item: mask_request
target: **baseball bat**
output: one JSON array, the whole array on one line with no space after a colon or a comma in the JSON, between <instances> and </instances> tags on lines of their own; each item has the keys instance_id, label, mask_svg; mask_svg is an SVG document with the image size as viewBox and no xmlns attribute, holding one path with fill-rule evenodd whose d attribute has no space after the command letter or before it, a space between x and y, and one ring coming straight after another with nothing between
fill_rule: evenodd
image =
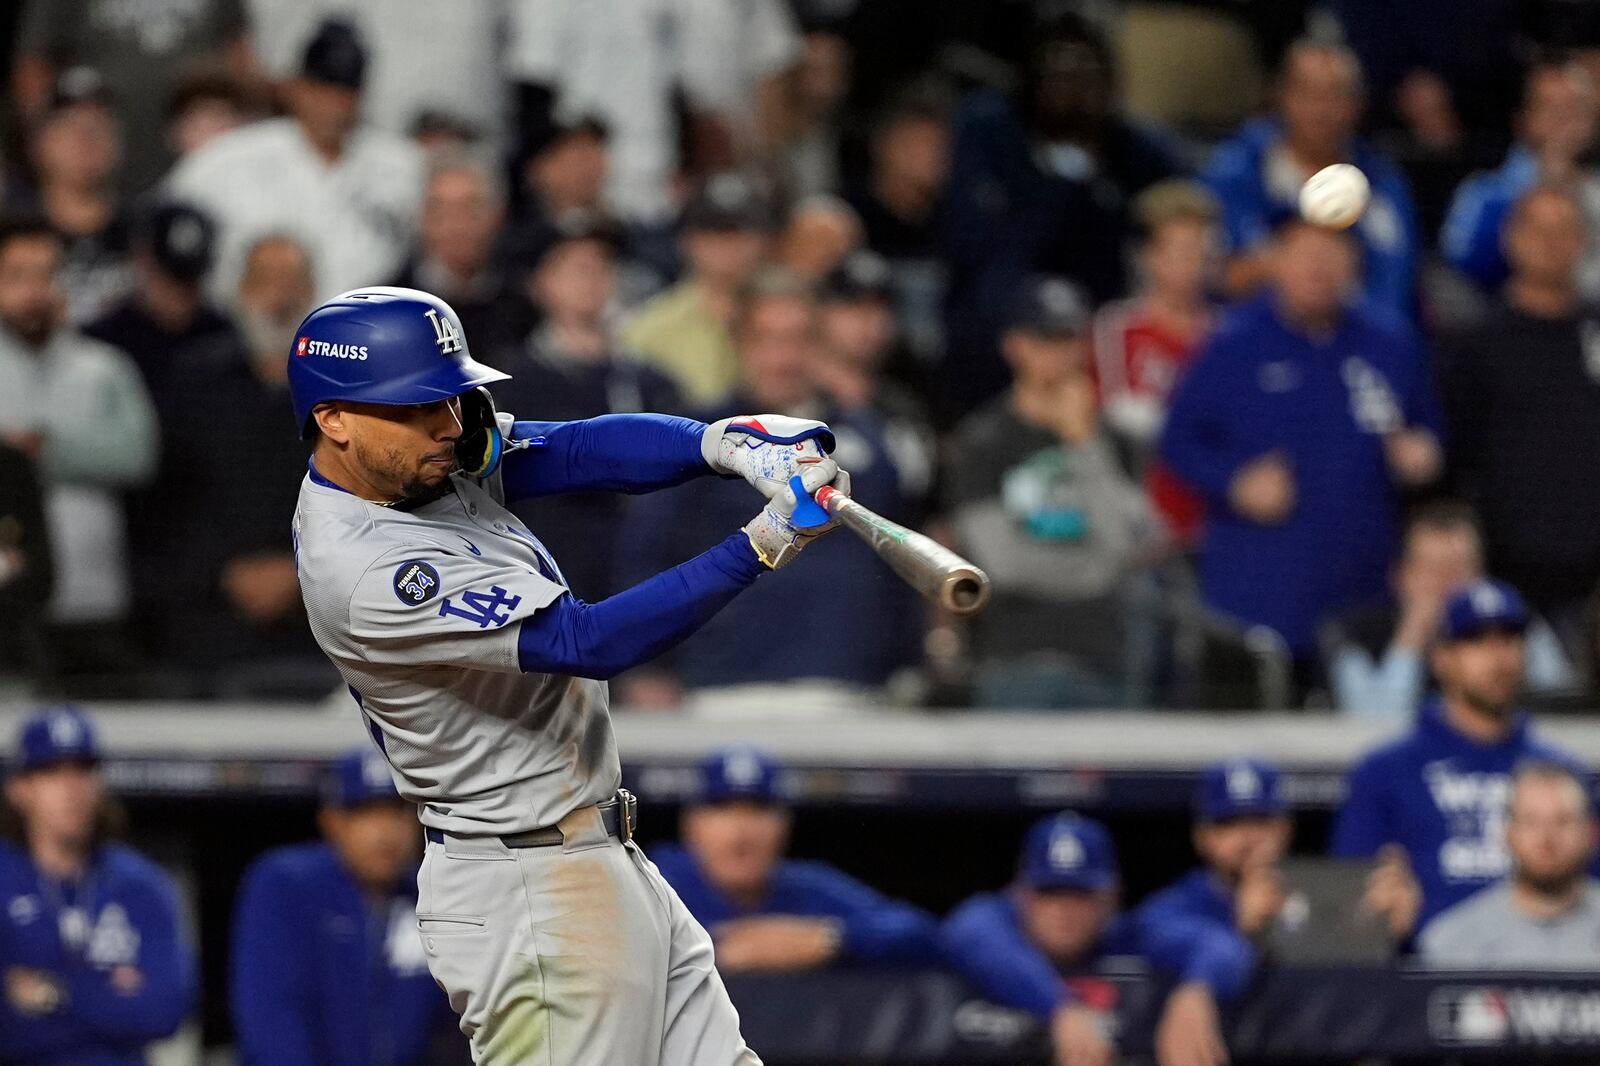
<instances>
[{"instance_id":1,"label":"baseball bat","mask_svg":"<svg viewBox=\"0 0 1600 1066\"><path fill-rule=\"evenodd\" d=\"M969 616L984 609L991 591L990 580L984 571L928 537L887 519L830 486L824 486L815 493L815 500L844 527L860 538L902 578L926 598L957 615Z\"/></svg>"}]
</instances>

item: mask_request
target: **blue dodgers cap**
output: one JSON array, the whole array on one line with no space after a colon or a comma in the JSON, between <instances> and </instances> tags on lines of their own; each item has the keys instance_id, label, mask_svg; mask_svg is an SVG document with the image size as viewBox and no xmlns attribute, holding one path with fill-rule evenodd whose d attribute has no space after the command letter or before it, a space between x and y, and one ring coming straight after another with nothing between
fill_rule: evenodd
<instances>
[{"instance_id":1,"label":"blue dodgers cap","mask_svg":"<svg viewBox=\"0 0 1600 1066\"><path fill-rule=\"evenodd\" d=\"M747 746L729 746L714 750L700 764L700 776L696 799L699 804L713 804L741 800L772 804L782 803L782 797L778 782L783 767L774 757L758 749Z\"/></svg>"},{"instance_id":2,"label":"blue dodgers cap","mask_svg":"<svg viewBox=\"0 0 1600 1066\"><path fill-rule=\"evenodd\" d=\"M445 400L482 385L509 379L508 375L472 359L459 318L446 302L432 294L409 288L376 286L348 291L318 306L299 326L288 359L288 378L294 411L302 437L309 435L310 415L319 404L340 400L394 406L413 406Z\"/></svg>"},{"instance_id":3,"label":"blue dodgers cap","mask_svg":"<svg viewBox=\"0 0 1600 1066\"><path fill-rule=\"evenodd\" d=\"M19 771L28 771L59 762L99 762L101 755L93 723L79 707L64 704L44 707L24 722L19 733L16 767Z\"/></svg>"},{"instance_id":4,"label":"blue dodgers cap","mask_svg":"<svg viewBox=\"0 0 1600 1066\"><path fill-rule=\"evenodd\" d=\"M1033 824L1024 838L1018 869L1018 881L1032 889L1047 890L1099 891L1115 886L1120 878L1115 847L1107 830L1099 823L1072 812L1063 812Z\"/></svg>"},{"instance_id":5,"label":"blue dodgers cap","mask_svg":"<svg viewBox=\"0 0 1600 1066\"><path fill-rule=\"evenodd\" d=\"M344 809L357 807L368 802L399 799L387 762L379 751L369 745L345 753L334 762L325 780L322 799L326 806Z\"/></svg>"},{"instance_id":6,"label":"blue dodgers cap","mask_svg":"<svg viewBox=\"0 0 1600 1066\"><path fill-rule=\"evenodd\" d=\"M1525 631L1529 623L1528 608L1519 593L1507 583L1491 579L1480 579L1457 588L1447 601L1439 634L1443 641L1450 642L1472 639L1492 630L1505 631L1519 634Z\"/></svg>"},{"instance_id":7,"label":"blue dodgers cap","mask_svg":"<svg viewBox=\"0 0 1600 1066\"><path fill-rule=\"evenodd\" d=\"M1264 761L1240 758L1212 764L1202 771L1194 800L1194 816L1200 822L1220 822L1243 817L1276 816L1284 813L1286 809L1281 790L1281 774L1277 767Z\"/></svg>"}]
</instances>

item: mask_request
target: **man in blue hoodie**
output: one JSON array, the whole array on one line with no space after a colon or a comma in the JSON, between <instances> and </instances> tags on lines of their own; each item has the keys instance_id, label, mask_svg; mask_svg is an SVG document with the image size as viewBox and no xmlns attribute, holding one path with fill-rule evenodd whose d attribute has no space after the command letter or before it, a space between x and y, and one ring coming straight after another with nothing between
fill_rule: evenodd
<instances>
[{"instance_id":1,"label":"man in blue hoodie","mask_svg":"<svg viewBox=\"0 0 1600 1066\"><path fill-rule=\"evenodd\" d=\"M1370 753L1350 772L1347 798L1335 824L1331 851L1341 857L1367 857L1393 845L1402 849L1423 891L1417 930L1436 914L1509 873L1510 861L1505 842L1505 822L1513 771L1523 761L1553 762L1570 767L1588 781L1588 772L1575 757L1537 738L1515 703L1524 675L1524 635L1530 615L1517 591L1498 581L1482 579L1461 587L1448 601L1432 663L1441 694L1423 704L1417 725L1409 734Z\"/></svg>"},{"instance_id":2,"label":"man in blue hoodie","mask_svg":"<svg viewBox=\"0 0 1600 1066\"><path fill-rule=\"evenodd\" d=\"M1366 175L1372 187L1372 200L1354 229L1363 259L1366 296L1375 303L1410 319L1416 312L1415 286L1420 244L1417 219L1408 184L1400 168L1356 136L1363 105L1362 71L1355 55L1341 45L1307 41L1292 46L1285 55L1277 87L1278 117L1253 120L1217 149L1204 178L1222 204L1225 239L1230 257L1225 276L1228 291L1239 296L1253 291L1269 270L1264 255L1276 219L1296 213L1299 192L1305 181L1324 167L1341 162L1356 164Z\"/></svg>"},{"instance_id":3,"label":"man in blue hoodie","mask_svg":"<svg viewBox=\"0 0 1600 1066\"><path fill-rule=\"evenodd\" d=\"M1438 404L1431 387L1427 360L1407 328L1349 299L1356 275L1355 249L1348 235L1291 219L1281 226L1272 244L1270 291L1230 310L1173 393L1160 448L1163 460L1206 499L1208 522L1201 558L1202 595L1209 608L1247 624L1275 629L1301 666L1314 669L1318 623L1329 615L1382 594L1395 544L1400 489L1432 481L1441 465Z\"/></svg>"},{"instance_id":4,"label":"man in blue hoodie","mask_svg":"<svg viewBox=\"0 0 1600 1066\"><path fill-rule=\"evenodd\" d=\"M259 858L246 873L235 910L231 959L231 1002L241 1066L415 1066L423 1062L431 1036L453 1021L444 996L430 975L415 915L415 872L421 835L413 806L399 797L381 754L369 745L339 758L327 780L319 819L324 841L277 849Z\"/></svg>"},{"instance_id":5,"label":"man in blue hoodie","mask_svg":"<svg viewBox=\"0 0 1600 1066\"><path fill-rule=\"evenodd\" d=\"M0 1064L39 1066L144 1066L144 1045L175 1033L195 1003L194 957L180 935L178 897L167 874L137 852L108 840L121 816L106 794L98 768L100 753L92 723L77 708L62 706L45 709L23 724L13 772L5 786L10 839L0 841Z\"/></svg>"},{"instance_id":6,"label":"man in blue hoodie","mask_svg":"<svg viewBox=\"0 0 1600 1066\"><path fill-rule=\"evenodd\" d=\"M699 794L682 816L682 846L654 846L649 850L661 873L714 940L718 970L801 970L836 962L923 964L942 962L936 920L913 906L890 899L827 864L784 859L791 824L780 786L782 767L769 755L748 747L726 747L713 752L701 763Z\"/></svg>"},{"instance_id":7,"label":"man in blue hoodie","mask_svg":"<svg viewBox=\"0 0 1600 1066\"><path fill-rule=\"evenodd\" d=\"M1060 1066L1111 1066L1115 1053L1109 1033L1116 989L1095 977L1100 964L1111 957L1139 956L1177 982L1167 1001L1155 1039L1160 1066L1221 1066L1228 1058L1219 1027L1217 1006L1242 992L1256 963L1250 946L1211 922L1178 915L1156 922L1118 914L1120 877L1114 845L1103 825L1069 811L1038 821L1025 835L1015 881L1004 891L979 894L959 906L944 923L945 946L958 966L989 1000L1031 1013L1048 1027Z\"/></svg>"}]
</instances>

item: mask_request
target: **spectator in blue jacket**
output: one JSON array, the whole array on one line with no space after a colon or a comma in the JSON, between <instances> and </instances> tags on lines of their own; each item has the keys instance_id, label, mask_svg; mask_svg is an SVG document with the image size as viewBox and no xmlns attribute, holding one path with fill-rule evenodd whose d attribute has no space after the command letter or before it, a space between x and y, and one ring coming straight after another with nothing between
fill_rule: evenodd
<instances>
[{"instance_id":1,"label":"spectator in blue jacket","mask_svg":"<svg viewBox=\"0 0 1600 1066\"><path fill-rule=\"evenodd\" d=\"M979 894L959 906L944 923L945 945L958 966L990 1000L1031 1013L1049 1027L1057 1061L1064 1066L1110 1066L1115 1053L1106 1033L1116 990L1094 976L1101 961L1114 956L1141 956L1177 982L1167 1001L1155 1039L1160 1066L1220 1066L1228 1059L1219 1028L1217 1004L1241 993L1256 962L1250 947L1212 922L1181 916L1153 923L1118 914L1120 877L1114 845L1103 825L1069 811L1038 821L1025 836L1014 882L1004 891Z\"/></svg>"},{"instance_id":2,"label":"spectator in blue jacket","mask_svg":"<svg viewBox=\"0 0 1600 1066\"><path fill-rule=\"evenodd\" d=\"M0 922L0 1064L39 1066L143 1066L145 1045L175 1033L195 1003L195 959L181 936L177 894L168 876L144 856L109 839L119 827L120 810L106 793L98 768L100 752L92 722L75 707L49 707L24 722L13 769L5 789L8 839L0 841L0 899L7 901Z\"/></svg>"},{"instance_id":3,"label":"spectator in blue jacket","mask_svg":"<svg viewBox=\"0 0 1600 1066\"><path fill-rule=\"evenodd\" d=\"M802 970L837 962L923 964L942 962L936 920L914 906L889 899L826 863L785 859L791 819L781 789L782 768L770 755L748 747L725 747L710 754L701 764L698 796L682 815L682 846L655 846L650 851L662 875L715 940L717 966L723 970Z\"/></svg>"},{"instance_id":4,"label":"spectator in blue jacket","mask_svg":"<svg viewBox=\"0 0 1600 1066\"><path fill-rule=\"evenodd\" d=\"M1400 489L1431 482L1440 470L1439 414L1425 356L1410 331L1387 315L1349 300L1356 273L1355 248L1348 235L1290 219L1281 226L1270 250L1271 288L1229 312L1174 391L1160 453L1179 477L1204 495L1209 523L1201 558L1202 595L1209 608L1245 623L1268 626L1279 634L1308 677L1315 669L1316 633L1321 619L1382 594L1395 543Z\"/></svg>"},{"instance_id":5,"label":"spectator in blue jacket","mask_svg":"<svg viewBox=\"0 0 1600 1066\"><path fill-rule=\"evenodd\" d=\"M1418 929L1436 914L1506 875L1511 865L1505 842L1505 817L1514 768L1525 760L1560 763L1589 778L1578 759L1535 736L1515 704L1524 673L1524 633L1530 620L1527 607L1514 589L1498 581L1480 580L1462 587L1449 599L1431 661L1441 694L1423 705L1414 730L1366 756L1350 773L1347 797L1335 823L1331 851L1341 857L1372 857L1391 845L1401 850L1422 891Z\"/></svg>"},{"instance_id":6,"label":"spectator in blue jacket","mask_svg":"<svg viewBox=\"0 0 1600 1066\"><path fill-rule=\"evenodd\" d=\"M277 849L260 857L246 873L235 908L231 957L231 1004L241 1066L420 1066L431 1039L451 1017L447 1002L430 975L415 915L417 846L421 835L413 806L399 798L382 755L370 746L339 758L326 782L319 821L324 841Z\"/></svg>"},{"instance_id":7,"label":"spectator in blue jacket","mask_svg":"<svg viewBox=\"0 0 1600 1066\"><path fill-rule=\"evenodd\" d=\"M1498 168L1473 174L1456 189L1440 235L1440 251L1445 259L1488 293L1498 292L1512 272L1505 253L1504 225L1515 203L1534 185L1582 183L1585 192L1600 191L1600 181L1583 163L1600 127L1600 101L1587 71L1566 59L1536 63L1526 75L1522 106L1516 121L1517 139ZM1591 237L1579 272L1580 290L1588 300L1600 298L1600 209L1593 194L1582 197Z\"/></svg>"},{"instance_id":8,"label":"spectator in blue jacket","mask_svg":"<svg viewBox=\"0 0 1600 1066\"><path fill-rule=\"evenodd\" d=\"M1216 151L1204 177L1222 204L1225 242L1230 255L1225 286L1235 295L1248 294L1271 273L1268 247L1276 219L1295 212L1300 188L1316 171L1338 162L1354 163L1365 173L1372 187L1372 200L1354 229L1364 261L1365 294L1375 303L1409 318L1416 313L1415 286L1421 243L1409 185L1397 165L1356 136L1363 106L1362 71L1355 55L1340 45L1302 41L1286 52L1277 89L1277 117L1252 120Z\"/></svg>"}]
</instances>

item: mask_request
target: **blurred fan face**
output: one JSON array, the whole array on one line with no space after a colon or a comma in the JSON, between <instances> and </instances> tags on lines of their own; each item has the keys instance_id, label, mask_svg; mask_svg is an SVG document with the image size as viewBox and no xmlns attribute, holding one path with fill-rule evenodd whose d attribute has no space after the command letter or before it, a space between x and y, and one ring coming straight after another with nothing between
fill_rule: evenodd
<instances>
[{"instance_id":1,"label":"blurred fan face","mask_svg":"<svg viewBox=\"0 0 1600 1066\"><path fill-rule=\"evenodd\" d=\"M770 241L763 231L752 229L733 230L698 230L689 232L684 238L684 249L692 274L720 288L735 289L746 282L765 257Z\"/></svg>"},{"instance_id":2,"label":"blurred fan face","mask_svg":"<svg viewBox=\"0 0 1600 1066\"><path fill-rule=\"evenodd\" d=\"M1245 870L1275 863L1281 859L1289 843L1291 824L1288 816L1246 816L1223 821L1197 824L1194 831L1194 841L1197 853L1211 869L1231 881L1236 881Z\"/></svg>"},{"instance_id":3,"label":"blurred fan face","mask_svg":"<svg viewBox=\"0 0 1600 1066\"><path fill-rule=\"evenodd\" d=\"M1580 69L1546 67L1535 71L1529 78L1526 101L1521 117L1521 135L1530 147L1541 153L1547 152L1560 158L1570 160L1580 155L1593 141L1596 135L1597 105L1595 90L1587 77Z\"/></svg>"},{"instance_id":4,"label":"blurred fan face","mask_svg":"<svg viewBox=\"0 0 1600 1066\"><path fill-rule=\"evenodd\" d=\"M196 99L174 118L169 128L169 137L174 151L180 156L187 156L217 137L242 125L245 116L231 100L220 98Z\"/></svg>"},{"instance_id":5,"label":"blurred fan face","mask_svg":"<svg viewBox=\"0 0 1600 1066\"><path fill-rule=\"evenodd\" d=\"M950 134L945 124L927 116L914 116L896 120L880 134L876 144L875 158L880 174L896 183L903 183L929 196L944 186L948 174L950 157Z\"/></svg>"},{"instance_id":6,"label":"blurred fan face","mask_svg":"<svg viewBox=\"0 0 1600 1066\"><path fill-rule=\"evenodd\" d=\"M802 211L793 218L782 234L779 257L789 268L811 279L820 279L831 271L852 251L860 247L863 236L859 222L851 213L827 208L816 208Z\"/></svg>"},{"instance_id":7,"label":"blurred fan face","mask_svg":"<svg viewBox=\"0 0 1600 1066\"><path fill-rule=\"evenodd\" d=\"M734 896L751 896L763 892L788 846L789 816L785 809L753 801L734 801L726 803L704 805L688 809L683 820L683 840L705 877L719 890Z\"/></svg>"},{"instance_id":8,"label":"blurred fan face","mask_svg":"<svg viewBox=\"0 0 1600 1066\"><path fill-rule=\"evenodd\" d=\"M469 168L443 170L433 175L429 183L421 223L422 238L427 253L458 274L474 275L488 259L494 235L501 221L501 212L483 176Z\"/></svg>"},{"instance_id":9,"label":"blurred fan face","mask_svg":"<svg viewBox=\"0 0 1600 1066\"><path fill-rule=\"evenodd\" d=\"M34 156L43 182L81 188L99 186L108 182L121 157L121 139L117 124L110 110L97 102L84 102L65 107L47 119L35 135Z\"/></svg>"},{"instance_id":10,"label":"blurred fan face","mask_svg":"<svg viewBox=\"0 0 1600 1066\"><path fill-rule=\"evenodd\" d=\"M1069 138L1091 132L1109 113L1112 103L1111 71L1095 48L1080 40L1063 39L1045 43L1036 57L1037 80L1034 100L1036 120L1040 133L1049 138Z\"/></svg>"},{"instance_id":11,"label":"blurred fan face","mask_svg":"<svg viewBox=\"0 0 1600 1066\"><path fill-rule=\"evenodd\" d=\"M1273 259L1272 272L1281 308L1293 319L1312 321L1327 319L1337 315L1356 282L1356 253L1349 236L1306 224L1294 224L1279 236Z\"/></svg>"},{"instance_id":12,"label":"blurred fan face","mask_svg":"<svg viewBox=\"0 0 1600 1066\"><path fill-rule=\"evenodd\" d=\"M1196 219L1176 219L1159 225L1143 250L1144 271L1152 289L1187 299L1196 299L1204 295L1219 259L1217 233L1214 226Z\"/></svg>"},{"instance_id":13,"label":"blurred fan face","mask_svg":"<svg viewBox=\"0 0 1600 1066\"><path fill-rule=\"evenodd\" d=\"M1408 534L1396 581L1401 597L1407 601L1426 599L1440 600L1456 587L1482 576L1481 550L1475 533L1469 527L1437 527L1419 526Z\"/></svg>"},{"instance_id":14,"label":"blurred fan face","mask_svg":"<svg viewBox=\"0 0 1600 1066\"><path fill-rule=\"evenodd\" d=\"M1355 132L1363 108L1359 75L1347 56L1335 50L1307 48L1293 54L1285 71L1280 93L1280 112L1289 142L1316 158L1325 159L1339 157Z\"/></svg>"},{"instance_id":15,"label":"blurred fan face","mask_svg":"<svg viewBox=\"0 0 1600 1066\"><path fill-rule=\"evenodd\" d=\"M1537 891L1555 894L1569 888L1585 876L1595 850L1595 825L1582 789L1576 782L1564 776L1539 774L1522 777L1512 794L1506 840L1513 859L1516 879Z\"/></svg>"},{"instance_id":16,"label":"blurred fan face","mask_svg":"<svg viewBox=\"0 0 1600 1066\"><path fill-rule=\"evenodd\" d=\"M7 798L20 815L29 839L47 839L76 847L86 846L93 834L96 814L105 796L101 778L93 763L66 761L48 765L20 774L6 785Z\"/></svg>"},{"instance_id":17,"label":"blurred fan face","mask_svg":"<svg viewBox=\"0 0 1600 1066\"><path fill-rule=\"evenodd\" d=\"M851 51L847 42L837 34L825 32L813 32L806 36L798 70L795 77L797 94L803 107L814 114L826 114L837 108L843 101L849 89Z\"/></svg>"},{"instance_id":18,"label":"blurred fan face","mask_svg":"<svg viewBox=\"0 0 1600 1066\"><path fill-rule=\"evenodd\" d=\"M324 151L336 151L357 124L360 104L360 92L347 87L302 77L285 82L283 90L286 109L301 123L310 141Z\"/></svg>"},{"instance_id":19,"label":"blurred fan face","mask_svg":"<svg viewBox=\"0 0 1600 1066\"><path fill-rule=\"evenodd\" d=\"M62 308L62 297L58 282L58 271L61 253L58 242L52 236L18 236L0 247L0 322L26 343L37 346L48 340L58 321Z\"/></svg>"},{"instance_id":20,"label":"blurred fan face","mask_svg":"<svg viewBox=\"0 0 1600 1066\"><path fill-rule=\"evenodd\" d=\"M1506 253L1515 278L1530 283L1564 288L1571 285L1584 246L1585 230L1583 214L1573 198L1553 190L1540 190L1529 195L1514 210L1505 234Z\"/></svg>"},{"instance_id":21,"label":"blurred fan face","mask_svg":"<svg viewBox=\"0 0 1600 1066\"><path fill-rule=\"evenodd\" d=\"M1083 338L1045 335L1014 328L1003 337L1003 351L1012 368L1015 382L1022 387L1047 388L1059 385L1082 373L1085 367L1086 351Z\"/></svg>"},{"instance_id":22,"label":"blurred fan face","mask_svg":"<svg viewBox=\"0 0 1600 1066\"><path fill-rule=\"evenodd\" d=\"M1524 641L1521 634L1491 630L1474 638L1445 643L1436 648L1433 655L1434 670L1446 699L1456 699L1487 715L1503 717L1509 713L1521 687L1525 663Z\"/></svg>"},{"instance_id":23,"label":"blurred fan face","mask_svg":"<svg viewBox=\"0 0 1600 1066\"><path fill-rule=\"evenodd\" d=\"M808 399L812 392L811 362L818 341L816 311L810 300L784 296L759 299L747 311L739 328L737 340L741 374L744 385L758 403L778 411L788 410Z\"/></svg>"},{"instance_id":24,"label":"blurred fan face","mask_svg":"<svg viewBox=\"0 0 1600 1066\"><path fill-rule=\"evenodd\" d=\"M322 831L346 867L362 884L386 889L399 881L416 860L419 833L415 811L412 805L397 798L392 801L377 800L349 809L324 809L320 816Z\"/></svg>"},{"instance_id":25,"label":"blurred fan face","mask_svg":"<svg viewBox=\"0 0 1600 1066\"><path fill-rule=\"evenodd\" d=\"M599 207L609 168L609 154L605 140L591 131L581 130L567 135L532 159L526 165L525 177L556 212L578 208L595 209Z\"/></svg>"},{"instance_id":26,"label":"blurred fan face","mask_svg":"<svg viewBox=\"0 0 1600 1066\"><path fill-rule=\"evenodd\" d=\"M855 366L870 368L878 366L894 337L894 316L887 302L874 296L846 301L830 301L823 304L820 314L824 342L830 353Z\"/></svg>"},{"instance_id":27,"label":"blurred fan face","mask_svg":"<svg viewBox=\"0 0 1600 1066\"><path fill-rule=\"evenodd\" d=\"M293 342L295 329L311 309L314 289L310 262L305 250L291 239L268 238L255 245L248 254L238 294L236 309L251 352L280 365Z\"/></svg>"},{"instance_id":28,"label":"blurred fan face","mask_svg":"<svg viewBox=\"0 0 1600 1066\"><path fill-rule=\"evenodd\" d=\"M1030 940L1058 966L1070 966L1082 961L1104 932L1115 910L1117 894L1113 891L1090 892L1067 890L1042 890L1023 887L1018 892L1024 928Z\"/></svg>"},{"instance_id":29,"label":"blurred fan face","mask_svg":"<svg viewBox=\"0 0 1600 1066\"><path fill-rule=\"evenodd\" d=\"M604 314L615 288L616 273L610 248L601 240L577 240L565 242L545 255L532 279L533 295L540 308L555 318L571 318L589 322L597 321Z\"/></svg>"}]
</instances>

